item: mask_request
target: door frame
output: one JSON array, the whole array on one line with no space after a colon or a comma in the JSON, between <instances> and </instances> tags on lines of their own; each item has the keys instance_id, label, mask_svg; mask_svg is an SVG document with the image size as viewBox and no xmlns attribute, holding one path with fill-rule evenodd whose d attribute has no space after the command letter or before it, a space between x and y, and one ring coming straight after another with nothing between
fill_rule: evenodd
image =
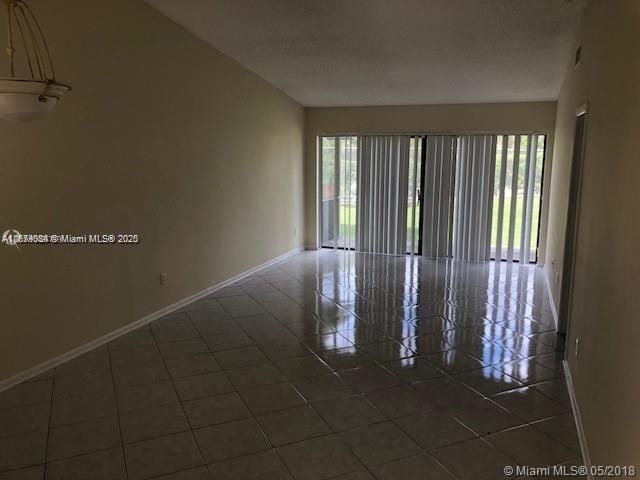
<instances>
[{"instance_id":1,"label":"door frame","mask_svg":"<svg viewBox=\"0 0 640 480\"><path fill-rule=\"evenodd\" d=\"M558 321L558 335L565 335L567 342L570 325L572 303L574 290L575 270L575 264L577 249L582 187L588 123L588 102L578 108L575 113L573 142L571 158L571 172L565 231L562 278L561 286ZM582 118L582 131L578 132L579 123ZM570 345L565 345L565 350L568 351ZM581 138L577 137L580 133Z\"/></svg>"}]
</instances>

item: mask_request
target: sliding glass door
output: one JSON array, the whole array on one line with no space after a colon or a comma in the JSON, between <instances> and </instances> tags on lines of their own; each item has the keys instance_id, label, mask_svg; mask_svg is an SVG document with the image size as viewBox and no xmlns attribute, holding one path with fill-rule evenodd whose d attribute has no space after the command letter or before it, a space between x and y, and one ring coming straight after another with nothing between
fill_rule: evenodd
<instances>
[{"instance_id":1,"label":"sliding glass door","mask_svg":"<svg viewBox=\"0 0 640 480\"><path fill-rule=\"evenodd\" d=\"M491 258L498 260L536 263L539 238L539 224L541 207L542 185L546 139L545 135L497 135L496 148L493 196L491 247Z\"/></svg>"},{"instance_id":2,"label":"sliding glass door","mask_svg":"<svg viewBox=\"0 0 640 480\"><path fill-rule=\"evenodd\" d=\"M319 138L320 201L319 218L320 243L322 247L359 250L365 252L396 254L422 254L429 257L485 261L491 259L529 263L537 263L538 236L542 193L542 183L546 136L541 134L453 135L323 136Z\"/></svg>"},{"instance_id":3,"label":"sliding glass door","mask_svg":"<svg viewBox=\"0 0 640 480\"><path fill-rule=\"evenodd\" d=\"M321 186L320 231L321 247L355 249L355 235L356 221L358 172L357 168L358 140L356 136L328 136L320 138L320 166L322 182Z\"/></svg>"},{"instance_id":4,"label":"sliding glass door","mask_svg":"<svg viewBox=\"0 0 640 480\"><path fill-rule=\"evenodd\" d=\"M546 136L541 134L519 134L515 135L443 135L427 136L424 179L425 191L423 233L423 252L426 256L444 258L448 257L477 261L496 260L527 263L537 263L537 256Z\"/></svg>"},{"instance_id":5,"label":"sliding glass door","mask_svg":"<svg viewBox=\"0 0 640 480\"><path fill-rule=\"evenodd\" d=\"M337 180L338 176L336 159L337 151L336 138L332 137L323 137L320 141L320 165L321 175L320 198L321 205L319 213L322 220L320 223L320 242L323 247L333 246L337 246L338 228L337 222L338 216L338 206L337 199L338 195Z\"/></svg>"},{"instance_id":6,"label":"sliding glass door","mask_svg":"<svg viewBox=\"0 0 640 480\"><path fill-rule=\"evenodd\" d=\"M420 246L420 184L422 176L422 143L420 137L396 135L392 136L324 136L319 139L319 163L321 182L321 200L319 229L321 246L327 248L354 249L360 251L395 254L418 253Z\"/></svg>"}]
</instances>

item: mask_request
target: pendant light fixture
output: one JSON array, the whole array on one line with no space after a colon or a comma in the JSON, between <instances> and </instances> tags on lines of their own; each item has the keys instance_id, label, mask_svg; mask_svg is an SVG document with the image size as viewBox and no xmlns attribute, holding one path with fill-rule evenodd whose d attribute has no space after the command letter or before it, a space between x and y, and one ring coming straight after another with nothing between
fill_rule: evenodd
<instances>
[{"instance_id":1,"label":"pendant light fixture","mask_svg":"<svg viewBox=\"0 0 640 480\"><path fill-rule=\"evenodd\" d=\"M49 49L40 26L28 5L22 0L0 0L4 4L6 16L5 26L7 43L6 50L8 57L8 77L3 76L4 70L0 68L0 119L18 121L32 121L51 111L61 97L72 88L56 81L54 68Z\"/></svg>"}]
</instances>

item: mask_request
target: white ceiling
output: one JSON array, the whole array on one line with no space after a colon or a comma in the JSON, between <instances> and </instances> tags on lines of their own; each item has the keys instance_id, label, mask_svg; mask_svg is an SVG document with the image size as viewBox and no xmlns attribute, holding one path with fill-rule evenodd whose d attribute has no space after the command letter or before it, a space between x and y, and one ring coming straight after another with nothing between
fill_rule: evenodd
<instances>
[{"instance_id":1,"label":"white ceiling","mask_svg":"<svg viewBox=\"0 0 640 480\"><path fill-rule=\"evenodd\" d=\"M306 106L334 106L544 101L557 99L563 76L572 55L574 33L582 7L582 0L146 0L168 16Z\"/></svg>"}]
</instances>

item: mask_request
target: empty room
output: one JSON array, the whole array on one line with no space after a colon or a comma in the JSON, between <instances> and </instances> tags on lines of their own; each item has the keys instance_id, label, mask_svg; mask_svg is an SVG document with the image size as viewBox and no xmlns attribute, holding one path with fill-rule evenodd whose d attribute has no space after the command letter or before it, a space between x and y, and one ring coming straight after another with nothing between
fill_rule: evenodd
<instances>
[{"instance_id":1,"label":"empty room","mask_svg":"<svg viewBox=\"0 0 640 480\"><path fill-rule=\"evenodd\" d=\"M0 0L0 480L448 480L633 478L640 474L640 359L640 259L640 0Z\"/></svg>"}]
</instances>

